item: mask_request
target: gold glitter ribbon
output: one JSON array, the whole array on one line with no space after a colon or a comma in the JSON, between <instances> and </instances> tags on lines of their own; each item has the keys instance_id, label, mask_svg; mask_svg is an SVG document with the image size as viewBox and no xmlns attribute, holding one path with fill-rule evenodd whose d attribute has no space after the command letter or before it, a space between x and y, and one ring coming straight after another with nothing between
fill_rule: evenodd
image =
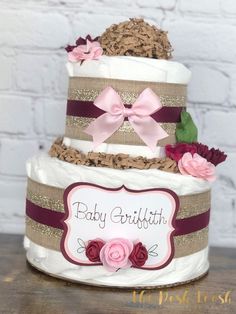
<instances>
[{"instance_id":1,"label":"gold glitter ribbon","mask_svg":"<svg viewBox=\"0 0 236 314\"><path fill-rule=\"evenodd\" d=\"M63 195L64 189L46 185L32 180L33 179L28 178L27 195L27 199L36 205L53 211L64 212ZM60 251L60 242L63 231L59 229L50 227L37 222L26 216L26 236L35 243L42 246L53 250ZM204 229L184 235L174 236L175 253L175 257L186 256L203 249L208 245L208 227L204 228ZM180 204L180 208L177 214L177 219L182 219L192 217L208 211L210 204L211 194L210 196L210 190L201 193L179 196Z\"/></svg>"},{"instance_id":2,"label":"gold glitter ribbon","mask_svg":"<svg viewBox=\"0 0 236 314\"><path fill-rule=\"evenodd\" d=\"M85 133L84 134L84 129L95 119L86 117L66 116L66 125L65 136L70 138L91 141L91 136ZM104 142L109 143L118 144L137 145L145 145L141 138L137 135L132 127L128 121L124 121L123 125L110 137ZM176 143L176 138L175 134L176 128L176 123L160 123L160 126L170 135L163 139L158 142L158 146L162 146L163 147L168 144L172 144Z\"/></svg>"},{"instance_id":3,"label":"gold glitter ribbon","mask_svg":"<svg viewBox=\"0 0 236 314\"><path fill-rule=\"evenodd\" d=\"M132 104L137 98L142 91L146 88L151 88L160 98L161 102L163 106L174 107L185 107L186 105L187 85L181 84L158 82L136 81L127 80L111 79L102 78L82 77L71 77L69 81L68 100L94 101L99 94L102 90L108 86L113 87L118 93L121 97L122 101L126 104Z\"/></svg>"},{"instance_id":4,"label":"gold glitter ribbon","mask_svg":"<svg viewBox=\"0 0 236 314\"><path fill-rule=\"evenodd\" d=\"M30 218L26 216L26 229L25 233L28 238L35 243L46 248L53 250L60 251L60 243L63 232L63 230L55 228L50 227L36 222ZM174 241L175 253L174 258L186 256L192 254L201 250L208 246L208 227L200 230L189 234L178 236L174 236Z\"/></svg>"},{"instance_id":5,"label":"gold glitter ribbon","mask_svg":"<svg viewBox=\"0 0 236 314\"><path fill-rule=\"evenodd\" d=\"M163 106L174 107L186 107L186 103L187 85L170 83L151 82L124 80L99 78L83 77L72 77L69 82L68 99L70 100L91 101L93 102L103 89L109 86L113 87L118 93L125 104L133 104L141 92L146 88L150 88L159 96ZM65 136L71 138L82 140L91 141L92 139L90 135L84 133L84 129L95 119L90 118L71 116L66 116L66 125ZM121 127L110 137L104 142L108 143L134 145L144 145L144 143L136 133L128 121L125 121ZM176 129L176 123L160 123L161 127L169 134L169 136L158 142L158 146L164 146L167 144L172 144L176 143L175 131Z\"/></svg>"},{"instance_id":6,"label":"gold glitter ribbon","mask_svg":"<svg viewBox=\"0 0 236 314\"><path fill-rule=\"evenodd\" d=\"M63 199L64 189L51 186L40 183L28 178L27 193L26 198L33 203L41 207L60 212L64 212L64 206ZM201 193L184 195L179 196L180 206L179 210L177 214L177 219L182 219L187 218L201 214L205 212L210 208L211 196L210 190Z\"/></svg>"}]
</instances>

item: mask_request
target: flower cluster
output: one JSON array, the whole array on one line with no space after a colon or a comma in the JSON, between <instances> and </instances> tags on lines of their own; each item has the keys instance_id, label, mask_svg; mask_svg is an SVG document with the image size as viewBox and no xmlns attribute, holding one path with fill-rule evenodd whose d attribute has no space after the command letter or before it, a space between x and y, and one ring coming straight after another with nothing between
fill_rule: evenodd
<instances>
[{"instance_id":1,"label":"flower cluster","mask_svg":"<svg viewBox=\"0 0 236 314\"><path fill-rule=\"evenodd\" d=\"M165 150L167 157L168 157L178 162L178 167L181 174L185 175L189 175L207 180L208 181L214 181L216 177L215 176L215 166L222 162L226 159L227 155L223 152L218 149L210 148L206 145L199 143L191 143L193 144L185 143L178 143L174 145L166 145Z\"/></svg>"},{"instance_id":2,"label":"flower cluster","mask_svg":"<svg viewBox=\"0 0 236 314\"><path fill-rule=\"evenodd\" d=\"M103 50L98 41L98 36L94 39L92 39L90 35L87 35L85 39L81 37L77 38L76 45L73 46L69 45L65 48L68 53L68 57L69 61L74 62L89 60L97 60L103 54Z\"/></svg>"},{"instance_id":3,"label":"flower cluster","mask_svg":"<svg viewBox=\"0 0 236 314\"><path fill-rule=\"evenodd\" d=\"M97 42L99 37L97 37L93 39L92 38L90 35L88 35L84 38L80 37L76 40L76 44L74 45L68 45L65 49L68 53L72 51L73 51L73 49L79 46L84 45L86 44L87 40L91 42Z\"/></svg>"},{"instance_id":4,"label":"flower cluster","mask_svg":"<svg viewBox=\"0 0 236 314\"><path fill-rule=\"evenodd\" d=\"M210 162L216 166L225 160L227 156L226 154L218 149L213 148L209 149L210 148L206 145L199 143L194 143L190 144L186 143L178 143L174 145L166 145L165 149L167 157L168 157L178 162L183 156L184 154L188 152L192 154L193 155L196 153L207 160L209 162Z\"/></svg>"},{"instance_id":5,"label":"flower cluster","mask_svg":"<svg viewBox=\"0 0 236 314\"><path fill-rule=\"evenodd\" d=\"M88 259L92 262L101 262L106 269L110 271L114 272L121 268L125 269L131 267L131 266L140 267L144 265L148 257L148 253L146 247L140 242L133 244L130 240L121 238L110 239L107 243L100 239L90 240L87 245L85 253Z\"/></svg>"}]
</instances>

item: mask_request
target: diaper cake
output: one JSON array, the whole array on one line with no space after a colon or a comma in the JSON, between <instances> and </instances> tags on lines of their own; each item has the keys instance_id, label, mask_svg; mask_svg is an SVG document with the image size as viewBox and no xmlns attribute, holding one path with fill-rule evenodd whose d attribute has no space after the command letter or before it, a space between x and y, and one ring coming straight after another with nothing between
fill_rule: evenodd
<instances>
[{"instance_id":1,"label":"diaper cake","mask_svg":"<svg viewBox=\"0 0 236 314\"><path fill-rule=\"evenodd\" d=\"M122 23L110 26L104 33L97 37L78 38L74 46L67 46L69 83L65 132L64 137L56 139L49 152L31 158L27 163L28 180L26 206L26 231L24 243L28 262L36 268L53 276L91 285L136 288L164 287L181 284L200 278L208 272L208 229L210 214L210 196L211 184L216 179L215 167L226 159L226 155L219 150L200 143L197 134L197 128L186 108L186 95L191 73L183 64L171 60L173 51L167 33L141 19L131 19Z\"/></svg>"}]
</instances>

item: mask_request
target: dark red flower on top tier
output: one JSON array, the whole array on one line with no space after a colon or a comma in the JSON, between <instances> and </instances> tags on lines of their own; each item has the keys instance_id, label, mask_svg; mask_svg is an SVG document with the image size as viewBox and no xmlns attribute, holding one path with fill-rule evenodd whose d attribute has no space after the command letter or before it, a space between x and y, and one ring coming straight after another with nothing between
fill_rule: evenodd
<instances>
[{"instance_id":1,"label":"dark red flower on top tier","mask_svg":"<svg viewBox=\"0 0 236 314\"><path fill-rule=\"evenodd\" d=\"M148 258L148 252L145 246L140 242L136 244L135 244L131 253L129 257L129 259L132 263L133 266L139 267L143 266Z\"/></svg>"},{"instance_id":2,"label":"dark red flower on top tier","mask_svg":"<svg viewBox=\"0 0 236 314\"><path fill-rule=\"evenodd\" d=\"M86 247L86 249L85 253L88 259L92 262L100 262L100 254L101 248L104 246L105 242L99 239L95 239L97 240L91 240Z\"/></svg>"},{"instance_id":3,"label":"dark red flower on top tier","mask_svg":"<svg viewBox=\"0 0 236 314\"><path fill-rule=\"evenodd\" d=\"M194 143L190 144L184 143L178 143L174 145L166 145L165 148L166 156L176 161L177 162L181 159L184 154L188 152L192 154L196 153L207 160L209 162L210 162L215 165L215 166L224 161L227 157L227 155L223 152L218 149L213 148L209 149L210 148L206 145L199 143Z\"/></svg>"},{"instance_id":4,"label":"dark red flower on top tier","mask_svg":"<svg viewBox=\"0 0 236 314\"><path fill-rule=\"evenodd\" d=\"M75 45L68 45L65 49L68 53L72 51L74 51L72 50L78 46Z\"/></svg>"},{"instance_id":5,"label":"dark red flower on top tier","mask_svg":"<svg viewBox=\"0 0 236 314\"><path fill-rule=\"evenodd\" d=\"M166 156L178 162L186 152L190 152L192 155L197 152L197 148L191 144L183 143L178 143L174 145L166 145L165 148Z\"/></svg>"},{"instance_id":6,"label":"dark red flower on top tier","mask_svg":"<svg viewBox=\"0 0 236 314\"><path fill-rule=\"evenodd\" d=\"M210 162L216 166L226 160L227 156L226 154L218 149L213 148L209 149L210 148L206 145L199 143L193 143L197 150L197 153L204 158L209 162Z\"/></svg>"},{"instance_id":7,"label":"dark red flower on top tier","mask_svg":"<svg viewBox=\"0 0 236 314\"><path fill-rule=\"evenodd\" d=\"M92 38L90 35L88 35L84 38L80 37L76 40L76 45L68 45L65 49L68 53L72 51L73 51L73 49L81 45L85 45L88 39L90 42L94 42L98 41L98 38L100 37L97 37L93 39Z\"/></svg>"},{"instance_id":8,"label":"dark red flower on top tier","mask_svg":"<svg viewBox=\"0 0 236 314\"><path fill-rule=\"evenodd\" d=\"M90 35L88 35L84 38L80 37L76 40L76 44L77 46L86 44L86 42L88 39L91 43L92 42L98 41L99 37L98 36L93 39L92 38Z\"/></svg>"}]
</instances>

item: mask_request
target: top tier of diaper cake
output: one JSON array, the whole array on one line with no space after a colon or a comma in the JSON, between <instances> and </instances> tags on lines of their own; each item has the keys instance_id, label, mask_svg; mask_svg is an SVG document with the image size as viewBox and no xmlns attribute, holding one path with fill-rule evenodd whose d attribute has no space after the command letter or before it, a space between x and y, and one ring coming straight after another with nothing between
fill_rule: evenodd
<instances>
[{"instance_id":1,"label":"top tier of diaper cake","mask_svg":"<svg viewBox=\"0 0 236 314\"><path fill-rule=\"evenodd\" d=\"M93 39L89 34L84 38L79 37L74 45L65 47L68 54L67 68L69 79L65 135L62 140L56 141L50 149L50 156L72 163L87 166L104 167L120 169L149 169L153 168L169 172L186 174L186 170L181 169L181 159L187 153L187 163L200 163L204 158L205 166L210 169L208 174L191 172L191 176L213 179L214 167L226 159L226 155L217 149L211 148L198 142L198 130L186 108L187 88L191 75L190 71L182 64L171 60L173 50L167 36L167 32L147 23L142 19L131 19L124 22L110 26L102 35ZM200 160L195 160L199 156Z\"/></svg>"},{"instance_id":2,"label":"top tier of diaper cake","mask_svg":"<svg viewBox=\"0 0 236 314\"><path fill-rule=\"evenodd\" d=\"M160 147L176 143L176 132L177 124L181 122L181 113L186 110L186 99L187 85L190 79L191 73L185 66L178 62L170 61L172 50L166 32L148 24L141 19L129 19L131 20L110 27L99 37L93 39L89 35L85 38L80 38L76 41L76 45L67 47L69 61L67 65L69 76L69 85L65 137L70 139L83 141L81 149L86 146L88 151L104 151L103 147L108 144L119 145L119 152L123 152L124 145L132 151L132 147L140 146L141 152L144 147L147 152L157 152Z\"/></svg>"}]
</instances>

